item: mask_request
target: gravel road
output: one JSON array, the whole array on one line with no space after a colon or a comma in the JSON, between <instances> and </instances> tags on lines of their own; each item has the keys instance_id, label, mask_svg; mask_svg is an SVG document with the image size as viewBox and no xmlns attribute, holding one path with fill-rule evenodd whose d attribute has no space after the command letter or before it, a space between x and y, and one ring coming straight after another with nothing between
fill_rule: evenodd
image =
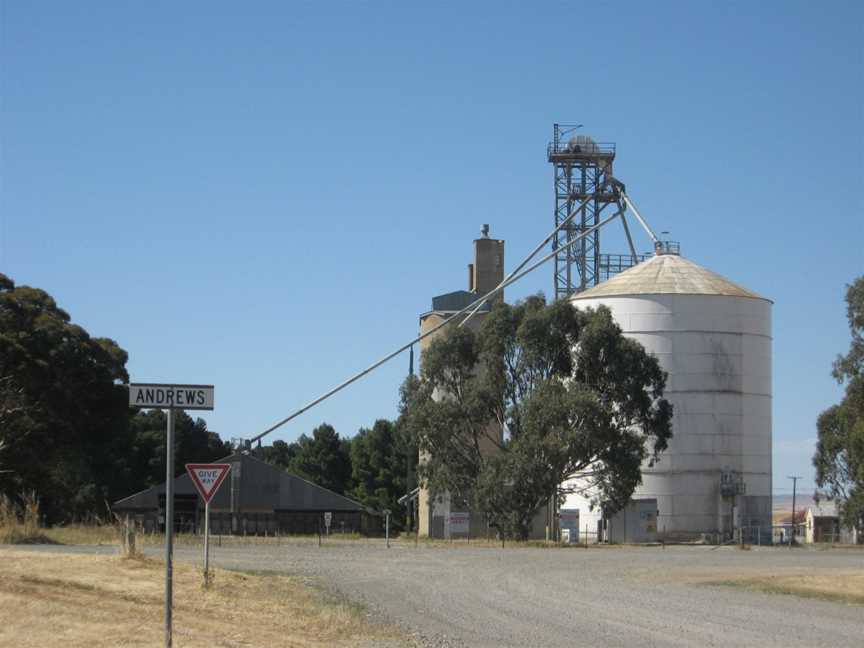
<instances>
[{"instance_id":1,"label":"gravel road","mask_svg":"<svg viewBox=\"0 0 864 648\"><path fill-rule=\"evenodd\" d=\"M236 544L212 547L211 562L214 566L254 571L274 571L292 574L364 604L389 621L401 624L425 646L482 648L568 646L864 646L864 607L706 584L735 577L831 570L864 570L864 552L850 550L816 551L760 548L749 551L703 547L558 549L424 546L397 543L387 550L381 542L330 543L319 548L316 542L299 541L274 545ZM176 547L177 560L200 561L201 547Z\"/></svg>"}]
</instances>

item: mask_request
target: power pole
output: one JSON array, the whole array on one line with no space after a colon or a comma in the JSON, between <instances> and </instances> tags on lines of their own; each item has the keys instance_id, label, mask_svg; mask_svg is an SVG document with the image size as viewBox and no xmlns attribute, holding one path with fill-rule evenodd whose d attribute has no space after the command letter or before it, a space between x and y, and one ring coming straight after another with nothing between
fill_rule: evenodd
<instances>
[{"instance_id":1,"label":"power pole","mask_svg":"<svg viewBox=\"0 0 864 648\"><path fill-rule=\"evenodd\" d=\"M796 523L795 513L796 503L796 494L797 480L802 478L799 476L789 476L788 478L793 480L793 491L792 514L792 527L790 543L790 548L795 545L796 532L797 528Z\"/></svg>"}]
</instances>

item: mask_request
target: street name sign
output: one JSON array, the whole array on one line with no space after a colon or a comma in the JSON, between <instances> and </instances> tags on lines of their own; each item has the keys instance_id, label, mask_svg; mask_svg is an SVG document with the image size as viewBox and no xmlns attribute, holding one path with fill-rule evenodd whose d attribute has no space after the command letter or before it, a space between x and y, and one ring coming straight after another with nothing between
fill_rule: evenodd
<instances>
[{"instance_id":1,"label":"street name sign","mask_svg":"<svg viewBox=\"0 0 864 648\"><path fill-rule=\"evenodd\" d=\"M231 464L186 464L186 469L189 476L199 494L206 504L209 504L213 497L228 474L231 468Z\"/></svg>"},{"instance_id":2,"label":"street name sign","mask_svg":"<svg viewBox=\"0 0 864 648\"><path fill-rule=\"evenodd\" d=\"M145 409L167 409L165 507L164 513L166 578L165 583L165 648L173 648L173 535L175 518L174 513L174 433L177 410L214 410L214 385L204 385L130 383L128 387L129 393L129 406ZM207 559L208 553L209 499L215 492L222 480L209 484L206 497L195 477L193 481L205 499L205 588L208 582Z\"/></svg>"},{"instance_id":3,"label":"street name sign","mask_svg":"<svg viewBox=\"0 0 864 648\"><path fill-rule=\"evenodd\" d=\"M214 385L163 384L129 383L129 405L133 407L163 409L210 410L214 409Z\"/></svg>"}]
</instances>

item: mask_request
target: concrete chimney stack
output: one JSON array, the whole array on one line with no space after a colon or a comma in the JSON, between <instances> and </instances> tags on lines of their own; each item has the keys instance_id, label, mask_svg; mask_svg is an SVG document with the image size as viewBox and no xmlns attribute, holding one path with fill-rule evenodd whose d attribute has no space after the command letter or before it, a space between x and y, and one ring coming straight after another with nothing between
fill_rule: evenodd
<instances>
[{"instance_id":1,"label":"concrete chimney stack","mask_svg":"<svg viewBox=\"0 0 864 648\"><path fill-rule=\"evenodd\" d=\"M474 240L474 264L469 266L472 270L472 278L470 282L470 290L479 295L485 294L498 286L504 280L504 241L488 238L488 226L484 225L483 232L484 237ZM494 302L503 302L503 291L495 297Z\"/></svg>"}]
</instances>

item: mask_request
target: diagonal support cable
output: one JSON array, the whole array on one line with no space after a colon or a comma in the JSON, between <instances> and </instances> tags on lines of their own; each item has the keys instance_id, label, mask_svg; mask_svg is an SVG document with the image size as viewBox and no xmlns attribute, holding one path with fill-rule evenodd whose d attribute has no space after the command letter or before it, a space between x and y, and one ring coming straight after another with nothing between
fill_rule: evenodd
<instances>
[{"instance_id":1,"label":"diagonal support cable","mask_svg":"<svg viewBox=\"0 0 864 648\"><path fill-rule=\"evenodd\" d=\"M655 246L660 242L651 228L643 218L632 201L622 187L620 193L621 197L634 214L638 221L648 234Z\"/></svg>"},{"instance_id":2,"label":"diagonal support cable","mask_svg":"<svg viewBox=\"0 0 864 648\"><path fill-rule=\"evenodd\" d=\"M582 232L564 245L553 251L531 266L517 274L515 270L507 279L494 289L444 320L440 323L396 350L388 354L365 369L349 378L327 392L276 423L248 441L250 445L264 437L350 385L414 345L442 328L457 318L463 315L502 291L508 286L514 283L552 259L560 250L565 249L602 227L621 215L619 211Z\"/></svg>"}]
</instances>

